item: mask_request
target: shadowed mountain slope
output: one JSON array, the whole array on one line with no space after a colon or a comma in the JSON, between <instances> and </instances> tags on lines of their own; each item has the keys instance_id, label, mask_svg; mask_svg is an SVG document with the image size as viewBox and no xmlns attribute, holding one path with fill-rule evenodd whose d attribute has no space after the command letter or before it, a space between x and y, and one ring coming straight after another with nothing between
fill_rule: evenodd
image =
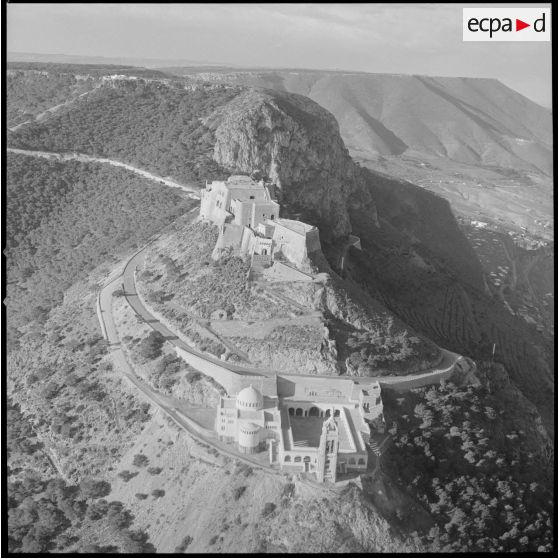
<instances>
[{"instance_id":1,"label":"shadowed mountain slope","mask_svg":"<svg viewBox=\"0 0 558 558\"><path fill-rule=\"evenodd\" d=\"M189 76L218 81L284 90L308 96L333 113L339 123L341 134L352 155L367 158L380 155L391 156L411 151L447 158L463 163L540 171L545 174L552 173L552 131L551 112L533 102L494 79L469 78L307 71L266 71L206 72L198 74L193 69Z\"/></svg>"}]
</instances>

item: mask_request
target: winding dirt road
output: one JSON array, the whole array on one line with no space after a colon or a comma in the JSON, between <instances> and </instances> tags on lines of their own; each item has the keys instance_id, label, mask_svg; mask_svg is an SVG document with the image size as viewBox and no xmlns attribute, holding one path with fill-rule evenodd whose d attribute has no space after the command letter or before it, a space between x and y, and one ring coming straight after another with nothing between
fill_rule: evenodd
<instances>
[{"instance_id":1,"label":"winding dirt road","mask_svg":"<svg viewBox=\"0 0 558 558\"><path fill-rule=\"evenodd\" d=\"M132 172L143 177L169 187L178 188L187 193L188 197L195 199L200 199L199 190L193 186L188 186L177 182L169 178L162 177L120 161L112 159L95 157L86 154L67 152L63 153L44 151L27 150L7 147L7 151L13 153L61 161L76 160L82 162L107 164L113 166L120 167Z\"/></svg>"},{"instance_id":2,"label":"winding dirt road","mask_svg":"<svg viewBox=\"0 0 558 558\"><path fill-rule=\"evenodd\" d=\"M137 315L143 319L151 328L161 333L169 343L183 350L227 369L236 374L255 376L273 376L278 373L283 376L304 377L314 378L318 377L327 378L333 382L347 380L347 376L294 375L290 375L280 371L260 368L256 371L250 367L235 364L221 360L196 350L179 337L176 333L160 322L146 307L138 295L135 280L135 270L142 265L145 256L144 251L147 245L131 256L125 265L122 274L122 283L127 301ZM441 348L442 356L436 366L425 372L403 376L358 377L358 381L363 384L379 381L381 385L389 385L395 388L407 389L438 382L452 373L456 367L466 370L472 366L471 362L460 355ZM103 296L104 289L100 294Z\"/></svg>"},{"instance_id":3,"label":"winding dirt road","mask_svg":"<svg viewBox=\"0 0 558 558\"><path fill-rule=\"evenodd\" d=\"M20 123L14 126L7 128L13 132L26 125L35 122L43 122L64 107L68 106L73 103L77 100L91 93L99 88L100 84L89 90L84 92L77 96L59 104L49 108L38 114L32 120L28 120Z\"/></svg>"},{"instance_id":4,"label":"winding dirt road","mask_svg":"<svg viewBox=\"0 0 558 558\"><path fill-rule=\"evenodd\" d=\"M98 293L98 302L97 311L102 330L109 345L109 349L114 360L115 368L121 371L123 375L138 388L145 398L173 420L178 427L184 430L197 441L203 444L207 444L226 456L273 474L281 474L279 470L263 466L259 462L240 455L226 448L224 443L215 439L213 434L191 419L181 410L182 402L176 398L164 395L153 389L138 377L124 352L113 317L112 308L113 293L121 284L121 275L109 276L108 280Z\"/></svg>"}]
</instances>

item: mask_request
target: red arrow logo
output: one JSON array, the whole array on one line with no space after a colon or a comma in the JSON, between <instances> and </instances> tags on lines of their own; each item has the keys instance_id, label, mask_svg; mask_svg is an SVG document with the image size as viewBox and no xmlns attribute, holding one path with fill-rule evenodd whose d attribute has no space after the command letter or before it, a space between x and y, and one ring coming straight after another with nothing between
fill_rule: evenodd
<instances>
[{"instance_id":1,"label":"red arrow logo","mask_svg":"<svg viewBox=\"0 0 558 558\"><path fill-rule=\"evenodd\" d=\"M530 27L530 24L526 23L523 21L519 19L516 19L516 31L519 31L528 27Z\"/></svg>"}]
</instances>

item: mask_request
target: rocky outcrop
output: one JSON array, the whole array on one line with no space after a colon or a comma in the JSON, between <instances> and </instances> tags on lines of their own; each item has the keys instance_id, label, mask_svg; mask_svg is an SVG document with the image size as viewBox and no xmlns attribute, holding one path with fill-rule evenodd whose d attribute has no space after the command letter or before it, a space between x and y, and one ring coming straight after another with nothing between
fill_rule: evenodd
<instances>
[{"instance_id":1,"label":"rocky outcrop","mask_svg":"<svg viewBox=\"0 0 558 558\"><path fill-rule=\"evenodd\" d=\"M222 166L232 171L248 173L258 170L278 186L282 204L290 213L300 213L301 219L320 227L320 236L334 238L348 234L351 230L346 201L356 186L356 169L341 138L336 120L330 113L306 97L279 92L249 89L224 106L220 107L204 123L213 130L215 136L214 159Z\"/></svg>"}]
</instances>

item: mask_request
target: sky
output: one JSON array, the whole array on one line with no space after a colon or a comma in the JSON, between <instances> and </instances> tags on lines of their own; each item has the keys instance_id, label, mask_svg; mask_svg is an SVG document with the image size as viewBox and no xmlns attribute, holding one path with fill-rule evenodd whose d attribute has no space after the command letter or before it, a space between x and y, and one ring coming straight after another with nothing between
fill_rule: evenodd
<instances>
[{"instance_id":1,"label":"sky","mask_svg":"<svg viewBox=\"0 0 558 558\"><path fill-rule=\"evenodd\" d=\"M169 66L176 59L243 66L326 69L370 72L495 78L543 106L551 107L551 42L462 42L462 6L486 6L490 4L237 4L87 4L67 3L63 4L7 4L7 52L138 58L169 59ZM549 7L551 4L523 4L516 7Z\"/></svg>"}]
</instances>

